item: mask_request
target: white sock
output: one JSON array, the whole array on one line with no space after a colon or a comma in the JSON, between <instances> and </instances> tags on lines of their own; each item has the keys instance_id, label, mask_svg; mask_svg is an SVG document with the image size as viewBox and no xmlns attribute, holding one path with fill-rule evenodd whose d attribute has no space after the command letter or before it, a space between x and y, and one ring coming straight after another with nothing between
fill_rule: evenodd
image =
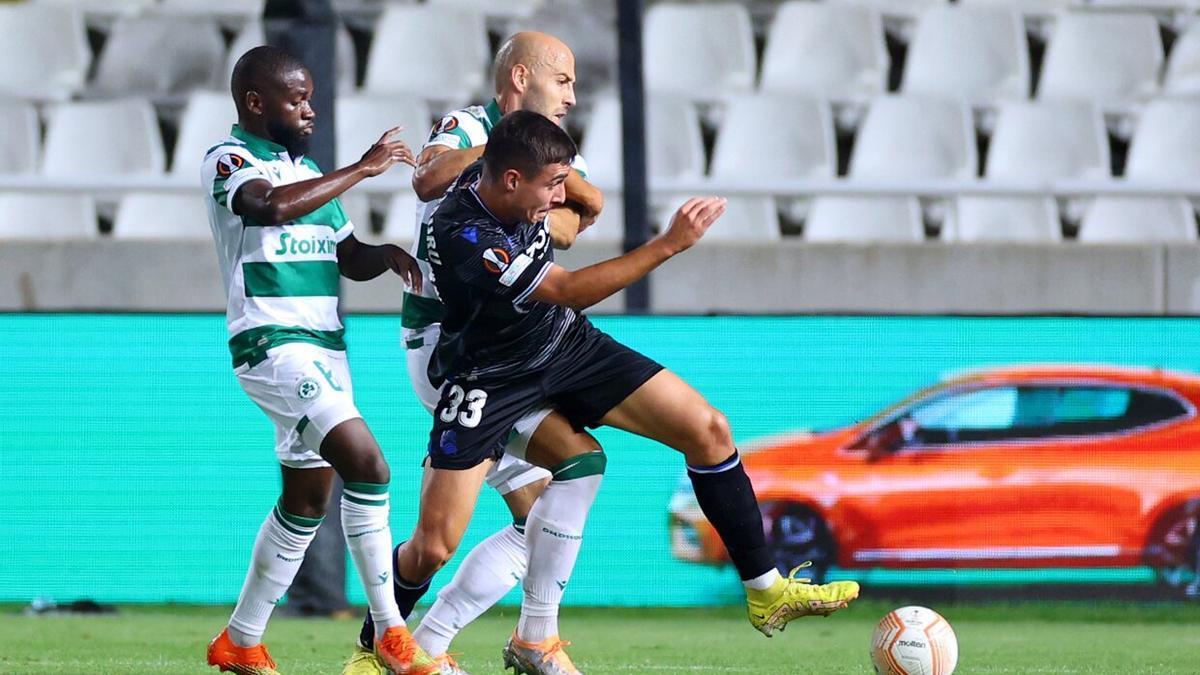
<instances>
[{"instance_id":1,"label":"white sock","mask_svg":"<svg viewBox=\"0 0 1200 675\"><path fill-rule=\"evenodd\" d=\"M289 588L304 558L305 551L313 539L322 519L296 516L285 512L277 504L261 526L255 541L251 563L237 604L228 624L228 630L231 640L240 647L249 647L260 643L273 609Z\"/></svg>"},{"instance_id":2,"label":"white sock","mask_svg":"<svg viewBox=\"0 0 1200 675\"><path fill-rule=\"evenodd\" d=\"M760 591L769 589L781 576L777 569L772 569L767 572L755 578L744 580L743 584L745 588Z\"/></svg>"},{"instance_id":3,"label":"white sock","mask_svg":"<svg viewBox=\"0 0 1200 675\"><path fill-rule=\"evenodd\" d=\"M600 485L607 458L600 451L572 458L552 469L553 479L531 508L526 528L529 566L524 583L524 598L516 634L522 641L537 643L558 634L557 618L562 597L579 552L586 518Z\"/></svg>"},{"instance_id":4,"label":"white sock","mask_svg":"<svg viewBox=\"0 0 1200 675\"><path fill-rule=\"evenodd\" d=\"M526 543L522 525L513 525L496 532L473 548L463 561L450 583L439 592L436 601L428 611L413 634L418 644L432 656L438 656L446 652L459 631L500 600L519 581L525 576L527 565Z\"/></svg>"},{"instance_id":5,"label":"white sock","mask_svg":"<svg viewBox=\"0 0 1200 675\"><path fill-rule=\"evenodd\" d=\"M369 607L378 639L389 627L404 624L395 600L392 587L392 541L389 524L388 484L346 482L341 501L341 518L349 550L365 589Z\"/></svg>"}]
</instances>

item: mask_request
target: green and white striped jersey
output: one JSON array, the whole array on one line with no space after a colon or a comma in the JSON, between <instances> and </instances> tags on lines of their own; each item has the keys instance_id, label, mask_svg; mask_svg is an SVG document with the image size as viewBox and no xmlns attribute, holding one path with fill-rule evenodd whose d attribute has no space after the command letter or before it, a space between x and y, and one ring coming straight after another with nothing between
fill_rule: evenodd
<instances>
[{"instance_id":1,"label":"green and white striped jersey","mask_svg":"<svg viewBox=\"0 0 1200 675\"><path fill-rule=\"evenodd\" d=\"M402 326L406 345L411 348L419 348L423 342L418 339L426 328L441 321L444 309L432 280L426 247L426 225L442 201L441 197L431 201L418 203L415 227L415 237L411 252L417 261L426 282L418 295L409 289L404 295L402 314ZM485 106L472 106L450 112L435 124L422 150L434 146L443 146L453 150L471 148L486 144L492 128L502 117L498 101L494 99ZM587 164L581 156L576 155L571 166L583 177L587 178Z\"/></svg>"},{"instance_id":2,"label":"green and white striped jersey","mask_svg":"<svg viewBox=\"0 0 1200 675\"><path fill-rule=\"evenodd\" d=\"M322 176L318 167L309 157L291 157L283 146L252 134L235 124L229 137L211 148L204 158L201 175L222 278L228 298L227 323L234 366L262 362L268 349L285 343L306 342L337 350L344 350L344 330L337 311L339 275L336 246L354 231L337 198L305 216L280 225L268 226L230 210L237 191L251 180L267 180L273 185L284 185Z\"/></svg>"}]
</instances>

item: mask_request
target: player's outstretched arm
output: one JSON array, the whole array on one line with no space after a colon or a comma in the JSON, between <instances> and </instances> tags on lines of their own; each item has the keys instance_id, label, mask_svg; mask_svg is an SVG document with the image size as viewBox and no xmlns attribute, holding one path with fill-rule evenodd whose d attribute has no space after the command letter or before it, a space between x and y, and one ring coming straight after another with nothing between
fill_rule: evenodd
<instances>
[{"instance_id":1,"label":"player's outstretched arm","mask_svg":"<svg viewBox=\"0 0 1200 675\"><path fill-rule=\"evenodd\" d=\"M724 211L726 199L717 197L689 199L675 214L667 231L643 245L619 257L574 271L569 271L555 265L547 272L545 277L532 292L531 297L540 301L580 309L590 306L631 285L670 258L693 246Z\"/></svg>"},{"instance_id":2,"label":"player's outstretched arm","mask_svg":"<svg viewBox=\"0 0 1200 675\"><path fill-rule=\"evenodd\" d=\"M236 194L232 208L235 213L247 216L265 225L278 225L312 212L334 199L365 178L380 175L398 163L414 164L412 152L403 141L393 138L402 128L397 126L387 132L355 163L320 177L287 185L273 186L266 180L256 180L246 183Z\"/></svg>"},{"instance_id":3,"label":"player's outstretched arm","mask_svg":"<svg viewBox=\"0 0 1200 675\"><path fill-rule=\"evenodd\" d=\"M363 243L351 234L337 245L339 272L345 277L355 281L365 281L373 279L390 269L403 278L406 283L417 293L421 291L423 280L418 264L412 256L398 246L392 244L372 245Z\"/></svg>"},{"instance_id":4,"label":"player's outstretched arm","mask_svg":"<svg viewBox=\"0 0 1200 675\"><path fill-rule=\"evenodd\" d=\"M486 146L482 145L470 148L454 149L440 145L433 145L424 149L417 158L412 181L413 189L421 201L430 201L441 197L463 170L481 157Z\"/></svg>"}]
</instances>

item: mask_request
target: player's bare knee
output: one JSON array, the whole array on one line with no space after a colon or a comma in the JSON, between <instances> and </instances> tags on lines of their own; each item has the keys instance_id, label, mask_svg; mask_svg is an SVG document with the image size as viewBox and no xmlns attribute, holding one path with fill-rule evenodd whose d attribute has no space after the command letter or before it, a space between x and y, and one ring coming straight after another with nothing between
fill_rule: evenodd
<instances>
[{"instance_id":1,"label":"player's bare knee","mask_svg":"<svg viewBox=\"0 0 1200 675\"><path fill-rule=\"evenodd\" d=\"M407 544L415 558L418 575L422 578L427 578L433 575L453 558L456 547L452 546L445 538L436 534L429 535L419 532L414 534L414 538Z\"/></svg>"},{"instance_id":2,"label":"player's bare knee","mask_svg":"<svg viewBox=\"0 0 1200 675\"><path fill-rule=\"evenodd\" d=\"M688 447L682 448L689 464L700 466L714 465L727 459L734 450L731 427L725 415L709 405L696 421Z\"/></svg>"}]
</instances>

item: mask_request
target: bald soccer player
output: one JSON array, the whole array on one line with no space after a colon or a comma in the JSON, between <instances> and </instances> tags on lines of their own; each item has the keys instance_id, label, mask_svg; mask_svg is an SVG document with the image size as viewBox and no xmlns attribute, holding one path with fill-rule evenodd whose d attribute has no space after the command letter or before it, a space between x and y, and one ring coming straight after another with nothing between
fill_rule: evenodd
<instances>
[{"instance_id":1,"label":"bald soccer player","mask_svg":"<svg viewBox=\"0 0 1200 675\"><path fill-rule=\"evenodd\" d=\"M575 56L562 41L545 33L521 32L504 41L495 58L495 98L486 105L452 111L438 121L418 158L412 185L423 202L418 210L413 253L427 275L429 262L425 245L428 222L447 190L463 169L481 157L491 129L503 114L516 110L534 111L561 125L574 104ZM524 524L533 503L550 479L550 472L521 460L530 443L566 443L569 439L557 428L539 428L550 409L544 407L517 421L512 430L509 451L495 465L485 479L505 499L514 523L488 537L471 551L414 633L420 645L441 662L447 675L463 672L446 652L456 633L497 602L525 576L528 567ZM410 379L421 403L432 413L440 394L427 375L429 361L440 334L440 322L445 310L431 283L405 294L402 325ZM423 518L410 541L397 547L396 598L405 617L428 589L432 575L455 554L444 529ZM550 238L555 248L568 249L580 232L594 222L604 203L599 189L587 182L587 167L582 157L576 156L566 183L566 203L552 210L548 217ZM361 632L358 649L347 664L343 675L378 675L384 671L371 651L374 630L368 615ZM548 634L556 634L557 601L533 622L544 624Z\"/></svg>"},{"instance_id":2,"label":"bald soccer player","mask_svg":"<svg viewBox=\"0 0 1200 675\"><path fill-rule=\"evenodd\" d=\"M207 663L241 675L276 675L276 664L261 641L270 615L291 584L326 510L335 470L345 483L340 512L349 550L363 581L375 628L375 656L391 671L429 675L441 670L407 631L392 592L388 486L391 473L378 444L355 406L338 309L338 275L359 281L373 279L392 269L414 287L422 287L420 272L411 256L393 245L372 246L358 242L337 197L365 178L381 174L398 163L414 163L411 151L388 130L357 162L325 176L305 153L314 128L311 75L301 62L279 48L258 46L240 57L230 83L239 117L229 136L209 149L201 167L207 206L228 301L227 318L232 365L240 386L275 424L276 454L282 470L282 495L258 531L246 580L229 623L208 646Z\"/></svg>"}]
</instances>

